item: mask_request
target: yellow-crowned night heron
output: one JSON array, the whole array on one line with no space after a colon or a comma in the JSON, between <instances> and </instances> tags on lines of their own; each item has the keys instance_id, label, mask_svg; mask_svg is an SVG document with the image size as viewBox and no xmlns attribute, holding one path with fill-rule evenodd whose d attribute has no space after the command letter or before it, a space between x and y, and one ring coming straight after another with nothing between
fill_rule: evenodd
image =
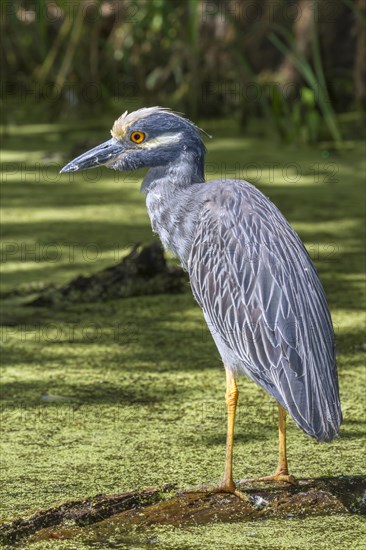
<instances>
[{"instance_id":1,"label":"yellow-crowned night heron","mask_svg":"<svg viewBox=\"0 0 366 550\"><path fill-rule=\"evenodd\" d=\"M188 272L193 293L200 306L221 356L226 370L228 421L225 472L220 489L240 495L233 482L232 463L235 411L238 397L236 374L244 373L276 399L279 406L279 465L274 475L263 478L294 483L294 478L289 474L286 453L285 417L287 411L304 432L319 441L330 441L337 435L342 418L340 406L332 324L324 291L312 262L300 239L274 204L247 181L225 179L204 182L204 161L205 149L199 129L190 121L167 109L154 107L123 114L113 125L111 139L76 158L63 168L61 172L73 172L103 165L121 171L149 168L142 185L153 230L158 233L164 246L175 254Z\"/></svg>"}]
</instances>

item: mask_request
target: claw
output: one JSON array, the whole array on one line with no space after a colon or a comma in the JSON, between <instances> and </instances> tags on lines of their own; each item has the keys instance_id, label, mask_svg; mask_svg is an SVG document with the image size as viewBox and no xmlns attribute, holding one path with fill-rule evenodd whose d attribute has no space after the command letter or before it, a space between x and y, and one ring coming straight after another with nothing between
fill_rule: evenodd
<instances>
[{"instance_id":1,"label":"claw","mask_svg":"<svg viewBox=\"0 0 366 550\"><path fill-rule=\"evenodd\" d=\"M246 502L250 502L249 496L242 492L237 489L235 484L234 483L230 484L227 484L223 483L217 486L218 487L213 488L211 492L218 493L229 493L234 495L240 499Z\"/></svg>"},{"instance_id":2,"label":"claw","mask_svg":"<svg viewBox=\"0 0 366 550\"><path fill-rule=\"evenodd\" d=\"M184 489L184 493L205 493L209 494L216 493L225 493L232 494L244 501L251 503L249 496L242 492L237 489L234 483L227 484L223 482L213 486L208 484L204 484L199 486L189 487Z\"/></svg>"}]
</instances>

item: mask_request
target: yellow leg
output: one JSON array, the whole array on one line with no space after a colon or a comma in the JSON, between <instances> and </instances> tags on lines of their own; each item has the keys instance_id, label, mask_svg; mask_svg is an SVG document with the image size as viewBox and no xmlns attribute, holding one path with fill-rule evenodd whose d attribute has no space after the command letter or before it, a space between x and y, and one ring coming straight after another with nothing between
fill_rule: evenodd
<instances>
[{"instance_id":1,"label":"yellow leg","mask_svg":"<svg viewBox=\"0 0 366 550\"><path fill-rule=\"evenodd\" d=\"M234 431L236 408L239 394L235 378L232 372L227 369L226 372L226 395L225 393L227 408L227 427L226 450L226 454L224 474L224 478L217 490L231 493L243 500L247 501L248 497L237 489L233 480L232 470L233 456Z\"/></svg>"},{"instance_id":2,"label":"yellow leg","mask_svg":"<svg viewBox=\"0 0 366 550\"><path fill-rule=\"evenodd\" d=\"M233 455L234 429L236 408L238 399L238 390L235 378L231 371L226 370L226 395L225 393L227 408L227 427L226 450L226 457L223 481L218 486L203 488L200 489L212 493L218 493L225 492L234 494L239 498L248 502L248 496L236 489L233 479L232 471ZM197 490L193 490L194 493Z\"/></svg>"},{"instance_id":3,"label":"yellow leg","mask_svg":"<svg viewBox=\"0 0 366 550\"><path fill-rule=\"evenodd\" d=\"M269 476L262 477L254 479L244 480L247 481L283 481L295 485L297 482L293 475L289 475L288 468L287 456L286 439L286 411L278 402L279 422L279 459L278 466L274 474Z\"/></svg>"},{"instance_id":4,"label":"yellow leg","mask_svg":"<svg viewBox=\"0 0 366 550\"><path fill-rule=\"evenodd\" d=\"M227 407L227 427L226 450L226 455L224 477L222 484L222 489L231 492L235 491L235 485L233 481L232 471L233 453L234 433L235 417L238 398L238 389L234 375L228 370L226 370L226 393L225 395Z\"/></svg>"},{"instance_id":5,"label":"yellow leg","mask_svg":"<svg viewBox=\"0 0 366 550\"><path fill-rule=\"evenodd\" d=\"M282 475L289 476L288 469L287 455L286 440L286 411L278 402L279 422L279 462L278 467L275 473L276 476Z\"/></svg>"}]
</instances>

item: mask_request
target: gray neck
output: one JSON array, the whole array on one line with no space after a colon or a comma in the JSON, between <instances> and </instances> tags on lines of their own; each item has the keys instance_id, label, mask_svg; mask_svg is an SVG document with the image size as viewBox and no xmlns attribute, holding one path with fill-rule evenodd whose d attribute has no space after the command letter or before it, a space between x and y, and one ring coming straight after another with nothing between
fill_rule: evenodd
<instances>
[{"instance_id":1,"label":"gray neck","mask_svg":"<svg viewBox=\"0 0 366 550\"><path fill-rule=\"evenodd\" d=\"M188 187L193 183L200 183L204 181L204 179L200 173L200 167L197 166L196 159L192 153L183 152L178 158L167 165L150 168L142 182L141 191L147 193L151 190L162 180L170 181L174 187L179 189Z\"/></svg>"},{"instance_id":2,"label":"gray neck","mask_svg":"<svg viewBox=\"0 0 366 550\"><path fill-rule=\"evenodd\" d=\"M165 249L168 249L180 259L183 267L187 267L187 262L193 239L195 225L201 206L199 201L195 200L196 187L204 181L199 174L193 156L184 152L177 160L168 165L151 168L142 182L141 190L146 193L146 203L153 231L158 234Z\"/></svg>"}]
</instances>

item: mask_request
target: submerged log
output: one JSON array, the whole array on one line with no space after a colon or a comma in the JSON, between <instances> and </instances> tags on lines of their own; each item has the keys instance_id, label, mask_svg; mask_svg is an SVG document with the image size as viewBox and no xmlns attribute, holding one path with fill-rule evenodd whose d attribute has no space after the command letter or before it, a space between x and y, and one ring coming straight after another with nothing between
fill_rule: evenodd
<instances>
[{"instance_id":1,"label":"submerged log","mask_svg":"<svg viewBox=\"0 0 366 550\"><path fill-rule=\"evenodd\" d=\"M181 268L168 266L161 246L157 242L143 247L139 245L134 246L130 253L119 263L89 276L78 276L62 287L52 287L44 289L37 298L28 304L32 306L53 306L58 304L92 302L135 296L159 294L181 293L187 288L188 278Z\"/></svg>"},{"instance_id":2,"label":"submerged log","mask_svg":"<svg viewBox=\"0 0 366 550\"><path fill-rule=\"evenodd\" d=\"M68 502L62 504L45 510L41 510L36 512L28 518L19 518L9 523L5 523L0 526L0 542L7 543L15 541L46 528L58 526L66 522L73 521L75 525L82 526L98 522L113 515L125 510L138 509L161 500L163 495L174 488L171 484L160 488L151 488L140 491L136 491L114 495L99 495L84 500Z\"/></svg>"},{"instance_id":3,"label":"submerged log","mask_svg":"<svg viewBox=\"0 0 366 550\"><path fill-rule=\"evenodd\" d=\"M33 534L30 541L50 539L69 539L78 536L84 530L90 534L90 528L95 533L112 532L116 529L127 529L133 526L148 526L160 524L181 525L190 525L205 524L212 522L238 521L270 518L304 517L318 515L329 515L349 513L366 514L366 477L341 477L310 480L301 479L295 487L280 483L247 483L240 486L246 497L244 501L230 494L212 492L209 488L202 487L189 490L178 490L172 485L115 495L101 495L81 501L65 503L59 506L37 512L28 518L18 519L10 523L2 525L0 529L0 540L6 544Z\"/></svg>"}]
</instances>

